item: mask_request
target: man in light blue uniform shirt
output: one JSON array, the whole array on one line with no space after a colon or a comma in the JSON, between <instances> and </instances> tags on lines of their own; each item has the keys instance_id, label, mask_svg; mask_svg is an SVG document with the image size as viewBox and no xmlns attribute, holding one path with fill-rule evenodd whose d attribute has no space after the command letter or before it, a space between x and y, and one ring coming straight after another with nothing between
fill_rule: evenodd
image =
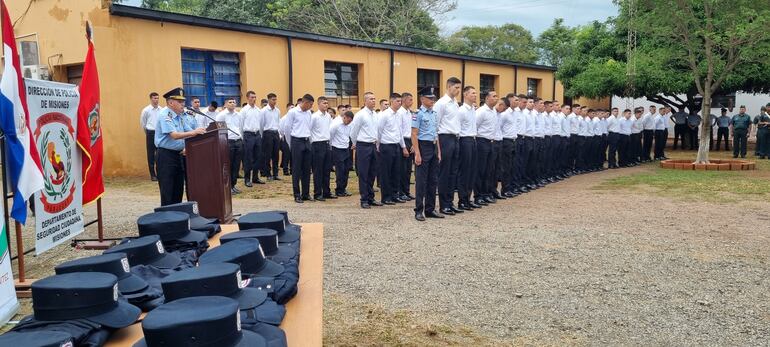
<instances>
[{"instance_id":1,"label":"man in light blue uniform shirt","mask_svg":"<svg viewBox=\"0 0 770 347\"><path fill-rule=\"evenodd\" d=\"M435 211L438 177L439 163L441 159L441 153L438 141L438 127L437 114L432 108L436 99L434 87L426 87L419 91L421 106L412 121L412 138L418 141L413 144L415 156L415 188L416 192L415 209L415 219L422 222L426 218L445 218Z\"/></svg>"},{"instance_id":2,"label":"man in light blue uniform shirt","mask_svg":"<svg viewBox=\"0 0 770 347\"><path fill-rule=\"evenodd\" d=\"M162 109L157 120L154 142L158 149L157 170L158 181L161 198L161 206L173 204L181 202L184 189L185 175L182 156L184 155L185 139L206 132L203 128L193 129L187 121L184 111L185 94L182 88L176 88L163 95L167 102L167 108Z\"/></svg>"}]
</instances>

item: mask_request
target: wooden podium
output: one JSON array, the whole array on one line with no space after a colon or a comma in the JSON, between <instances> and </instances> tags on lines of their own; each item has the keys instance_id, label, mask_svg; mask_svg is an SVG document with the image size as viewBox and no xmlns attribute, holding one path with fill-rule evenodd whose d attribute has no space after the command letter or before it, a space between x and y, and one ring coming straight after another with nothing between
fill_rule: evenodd
<instances>
[{"instance_id":1,"label":"wooden podium","mask_svg":"<svg viewBox=\"0 0 770 347\"><path fill-rule=\"evenodd\" d=\"M229 151L226 125L220 122L212 122L204 134L189 138L185 142L188 201L197 201L200 215L209 218L217 218L221 224L231 223L233 219L232 210Z\"/></svg>"}]
</instances>

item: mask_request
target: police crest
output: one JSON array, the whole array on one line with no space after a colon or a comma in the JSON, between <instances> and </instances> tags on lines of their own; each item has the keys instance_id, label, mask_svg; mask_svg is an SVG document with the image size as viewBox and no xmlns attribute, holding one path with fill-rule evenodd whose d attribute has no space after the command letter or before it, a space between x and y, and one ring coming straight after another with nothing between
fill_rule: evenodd
<instances>
[{"instance_id":1,"label":"police crest","mask_svg":"<svg viewBox=\"0 0 770 347\"><path fill-rule=\"evenodd\" d=\"M94 107L89 113L87 121L88 121L88 127L89 127L91 146L95 143L101 135L100 117L99 110L100 106L97 102Z\"/></svg>"}]
</instances>

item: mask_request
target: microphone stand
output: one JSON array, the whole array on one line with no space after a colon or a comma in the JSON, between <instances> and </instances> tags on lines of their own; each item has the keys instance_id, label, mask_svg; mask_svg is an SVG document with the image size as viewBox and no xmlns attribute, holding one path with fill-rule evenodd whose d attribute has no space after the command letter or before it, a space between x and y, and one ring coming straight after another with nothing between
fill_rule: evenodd
<instances>
[{"instance_id":1,"label":"microphone stand","mask_svg":"<svg viewBox=\"0 0 770 347\"><path fill-rule=\"evenodd\" d=\"M203 116L215 123L221 123L219 122L218 122L213 118L204 113L194 109L187 107L185 107L185 111L189 114L189 112ZM225 126L224 128L236 135L240 137L241 135Z\"/></svg>"}]
</instances>

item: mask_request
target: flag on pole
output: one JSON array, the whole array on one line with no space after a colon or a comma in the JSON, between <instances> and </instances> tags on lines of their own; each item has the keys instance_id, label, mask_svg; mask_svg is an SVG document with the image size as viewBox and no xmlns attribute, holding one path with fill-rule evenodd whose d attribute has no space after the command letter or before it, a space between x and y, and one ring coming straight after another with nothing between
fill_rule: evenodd
<instances>
[{"instance_id":1,"label":"flag on pole","mask_svg":"<svg viewBox=\"0 0 770 347\"><path fill-rule=\"evenodd\" d=\"M4 68L2 78L0 82L0 125L6 137L7 169L14 194L11 217L22 224L26 223L27 211L27 202L32 195L43 188L43 179L40 158L29 127L29 119L24 82L22 78L14 33L6 5L4 0L0 0L2 28L2 36L4 60Z\"/></svg>"},{"instance_id":2,"label":"flag on pole","mask_svg":"<svg viewBox=\"0 0 770 347\"><path fill-rule=\"evenodd\" d=\"M90 22L86 22L86 37L88 41L88 47L81 82L79 87L80 101L78 112L77 142L82 151L83 205L89 204L102 196L104 190L102 164L103 160L103 146L100 117L100 99L99 82L92 38L92 29Z\"/></svg>"}]
</instances>

